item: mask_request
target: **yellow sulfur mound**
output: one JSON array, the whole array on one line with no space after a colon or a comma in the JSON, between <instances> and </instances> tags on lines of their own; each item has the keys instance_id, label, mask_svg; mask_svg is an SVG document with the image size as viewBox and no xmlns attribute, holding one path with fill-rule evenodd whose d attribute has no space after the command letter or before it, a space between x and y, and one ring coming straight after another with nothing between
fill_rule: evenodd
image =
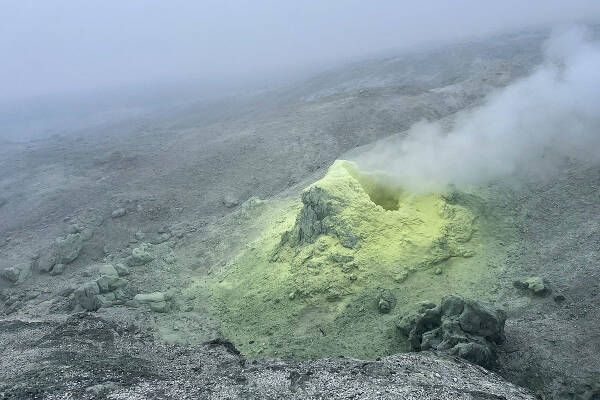
<instances>
[{"instance_id":1,"label":"yellow sulfur mound","mask_svg":"<svg viewBox=\"0 0 600 400\"><path fill-rule=\"evenodd\" d=\"M385 175L363 173L353 162L338 160L330 168L326 176L302 191L301 204L295 203L280 213L275 223L269 226L251 248L241 253L222 274L208 285L219 311L223 334L235 343L249 357L281 357L304 358L332 356L374 357L402 350L404 345L394 330L393 319L415 309L419 301L430 300L436 301L449 292L468 294L473 282L483 277L472 263L461 268L455 261L475 255L472 237L475 231L475 216L471 210L456 203L450 195L409 193L394 185Z\"/></svg>"},{"instance_id":2,"label":"yellow sulfur mound","mask_svg":"<svg viewBox=\"0 0 600 400\"><path fill-rule=\"evenodd\" d=\"M427 268L455 256L469 256L473 254L462 245L472 237L474 216L465 207L448 204L440 194L417 194L405 193L401 188L390 186L386 181L386 177L361 173L355 163L338 159L332 166L325 177L305 190L302 195L303 207L293 229L284 235L273 259L290 263L298 292L301 296L310 297L321 294L330 299L341 297L345 293L352 291L352 287L374 277L402 280L410 272L420 268Z\"/></svg>"}]
</instances>

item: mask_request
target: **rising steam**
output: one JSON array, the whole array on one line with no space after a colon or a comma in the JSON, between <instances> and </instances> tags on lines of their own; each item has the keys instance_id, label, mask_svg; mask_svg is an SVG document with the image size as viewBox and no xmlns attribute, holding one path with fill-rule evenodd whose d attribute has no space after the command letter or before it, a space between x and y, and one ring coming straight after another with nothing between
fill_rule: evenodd
<instances>
[{"instance_id":1,"label":"rising steam","mask_svg":"<svg viewBox=\"0 0 600 400\"><path fill-rule=\"evenodd\" d=\"M600 44L586 39L586 32L581 28L572 28L552 35L545 45L545 61L533 74L491 95L482 107L458 117L453 129L446 133L438 123L420 122L411 127L406 138L397 147L379 146L356 160L362 168L382 170L393 174L401 185L417 190L434 190L448 184L462 185L487 183L492 180L518 174L533 177L545 177L556 172L569 159L595 163L600 161Z\"/></svg>"}]
</instances>

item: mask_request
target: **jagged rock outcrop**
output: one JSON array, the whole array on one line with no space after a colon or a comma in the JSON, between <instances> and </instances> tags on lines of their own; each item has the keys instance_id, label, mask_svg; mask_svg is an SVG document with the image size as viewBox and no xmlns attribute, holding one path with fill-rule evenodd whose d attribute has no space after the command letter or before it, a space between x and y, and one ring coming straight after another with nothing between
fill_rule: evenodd
<instances>
[{"instance_id":1,"label":"jagged rock outcrop","mask_svg":"<svg viewBox=\"0 0 600 400\"><path fill-rule=\"evenodd\" d=\"M338 238L343 246L347 248L356 248L359 244L359 237L355 234L336 218L337 210L339 207L340 199L334 197L321 187L314 186L303 192L301 198L303 205L293 230L284 235L282 242L288 242L293 247L310 243L314 243L320 234L329 234Z\"/></svg>"},{"instance_id":2,"label":"jagged rock outcrop","mask_svg":"<svg viewBox=\"0 0 600 400\"><path fill-rule=\"evenodd\" d=\"M415 351L434 350L446 352L485 367L490 366L496 359L497 346L504 341L504 327L506 316L502 310L493 310L473 300L467 299L454 295L448 295L443 298L440 306L430 303L424 303L417 314L404 317L397 322L397 329L409 339L411 349Z\"/></svg>"}]
</instances>

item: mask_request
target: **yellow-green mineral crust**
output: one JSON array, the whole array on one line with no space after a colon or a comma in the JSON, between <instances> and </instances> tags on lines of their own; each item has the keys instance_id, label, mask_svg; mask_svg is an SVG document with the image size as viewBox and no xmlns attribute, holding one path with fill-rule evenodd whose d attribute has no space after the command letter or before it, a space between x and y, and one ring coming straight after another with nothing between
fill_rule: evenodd
<instances>
[{"instance_id":1,"label":"yellow-green mineral crust","mask_svg":"<svg viewBox=\"0 0 600 400\"><path fill-rule=\"evenodd\" d=\"M240 254L222 274L207 284L218 309L223 334L237 345L248 357L280 357L303 358L334 356L371 358L404 350L405 345L394 330L394 319L415 309L420 301L437 301L446 293L471 294L473 285L485 280L486 273L472 261L480 244L474 239L476 215L468 208L452 201L452 196L436 193L410 193L397 186L386 175L362 173L353 162L338 160L330 168L326 176L302 191L301 204L296 203L284 209L254 245Z\"/></svg>"}]
</instances>

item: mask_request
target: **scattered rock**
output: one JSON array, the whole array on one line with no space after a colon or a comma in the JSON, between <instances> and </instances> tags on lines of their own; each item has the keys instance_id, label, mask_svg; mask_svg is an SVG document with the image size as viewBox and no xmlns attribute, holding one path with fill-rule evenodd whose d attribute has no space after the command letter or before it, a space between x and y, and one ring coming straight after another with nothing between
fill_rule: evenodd
<instances>
[{"instance_id":1,"label":"scattered rock","mask_svg":"<svg viewBox=\"0 0 600 400\"><path fill-rule=\"evenodd\" d=\"M138 241L142 241L144 239L145 235L143 232L139 231L135 233L135 237Z\"/></svg>"},{"instance_id":2,"label":"scattered rock","mask_svg":"<svg viewBox=\"0 0 600 400\"><path fill-rule=\"evenodd\" d=\"M31 263L24 263L10 267L0 271L0 276L1 276L10 282L15 284L20 283L26 280L31 274L32 267Z\"/></svg>"},{"instance_id":3,"label":"scattered rock","mask_svg":"<svg viewBox=\"0 0 600 400\"><path fill-rule=\"evenodd\" d=\"M161 302L153 302L149 303L151 310L155 312L164 313L168 311L168 307L167 302L163 301Z\"/></svg>"},{"instance_id":4,"label":"scattered rock","mask_svg":"<svg viewBox=\"0 0 600 400\"><path fill-rule=\"evenodd\" d=\"M147 293L137 294L133 299L141 303L163 302L166 300L165 295L165 293L161 292L156 292L152 293Z\"/></svg>"},{"instance_id":5,"label":"scattered rock","mask_svg":"<svg viewBox=\"0 0 600 400\"><path fill-rule=\"evenodd\" d=\"M116 388L115 384L111 382L107 383L101 384L99 384L88 387L85 390L86 392L94 395L95 396L105 395L107 392Z\"/></svg>"},{"instance_id":6,"label":"scattered rock","mask_svg":"<svg viewBox=\"0 0 600 400\"><path fill-rule=\"evenodd\" d=\"M119 276L125 276L129 275L130 272L128 267L124 264L122 263L118 263L114 265L114 267L116 271Z\"/></svg>"},{"instance_id":7,"label":"scattered rock","mask_svg":"<svg viewBox=\"0 0 600 400\"><path fill-rule=\"evenodd\" d=\"M162 232L155 235L151 235L154 237L149 238L149 242L152 244L160 244L165 242L169 240L172 236L169 232Z\"/></svg>"},{"instance_id":8,"label":"scattered rock","mask_svg":"<svg viewBox=\"0 0 600 400\"><path fill-rule=\"evenodd\" d=\"M252 196L242 203L242 209L245 211L255 208L259 206L263 203L263 200L255 196Z\"/></svg>"},{"instance_id":9,"label":"scattered rock","mask_svg":"<svg viewBox=\"0 0 600 400\"><path fill-rule=\"evenodd\" d=\"M409 339L411 350L415 351L432 350L442 351L465 359L476 364L486 367L495 361L497 354L497 345L504 341L504 326L506 318L505 313L500 310L493 310L475 301L452 295L444 297L439 308L432 303L423 303L420 308L418 314L402 318L397 323L398 330Z\"/></svg>"},{"instance_id":10,"label":"scattered rock","mask_svg":"<svg viewBox=\"0 0 600 400\"><path fill-rule=\"evenodd\" d=\"M62 238L57 238L54 244L49 247L39 258L37 262L37 269L42 272L50 272L55 265L56 264L68 264L75 260L78 257L83 246L83 242L82 235L78 233L73 234L71 233Z\"/></svg>"},{"instance_id":11,"label":"scattered rock","mask_svg":"<svg viewBox=\"0 0 600 400\"><path fill-rule=\"evenodd\" d=\"M222 203L225 207L230 208L236 207L240 204L240 200L235 196L232 194L228 194L226 195L225 195L222 201Z\"/></svg>"},{"instance_id":12,"label":"scattered rock","mask_svg":"<svg viewBox=\"0 0 600 400\"><path fill-rule=\"evenodd\" d=\"M15 267L8 267L10 268L6 268L0 272L0 275L5 279L15 284L18 280L20 271Z\"/></svg>"},{"instance_id":13,"label":"scattered rock","mask_svg":"<svg viewBox=\"0 0 600 400\"><path fill-rule=\"evenodd\" d=\"M115 276L115 277L119 275L117 270L116 267L111 264L100 264L100 265L96 267L97 271L100 275L109 276Z\"/></svg>"},{"instance_id":14,"label":"scattered rock","mask_svg":"<svg viewBox=\"0 0 600 400\"><path fill-rule=\"evenodd\" d=\"M517 289L527 290L531 293L538 296L543 296L548 294L549 290L544 280L537 276L533 276L535 277L531 277L515 281L513 284Z\"/></svg>"},{"instance_id":15,"label":"scattered rock","mask_svg":"<svg viewBox=\"0 0 600 400\"><path fill-rule=\"evenodd\" d=\"M126 215L126 209L124 208L117 208L119 209L115 209L111 214L111 217L114 218L118 218L122 217Z\"/></svg>"},{"instance_id":16,"label":"scattered rock","mask_svg":"<svg viewBox=\"0 0 600 400\"><path fill-rule=\"evenodd\" d=\"M63 289L58 292L58 295L62 297L67 297L71 295L75 290L75 288L73 287L68 287Z\"/></svg>"},{"instance_id":17,"label":"scattered rock","mask_svg":"<svg viewBox=\"0 0 600 400\"><path fill-rule=\"evenodd\" d=\"M395 306L397 301L393 294L387 291L381 291L377 299L377 307L380 312L386 314L390 312Z\"/></svg>"},{"instance_id":18,"label":"scattered rock","mask_svg":"<svg viewBox=\"0 0 600 400\"><path fill-rule=\"evenodd\" d=\"M55 264L50 271L49 274L53 276L60 275L64 272L65 268L65 264L64 264L60 263L62 264Z\"/></svg>"},{"instance_id":19,"label":"scattered rock","mask_svg":"<svg viewBox=\"0 0 600 400\"><path fill-rule=\"evenodd\" d=\"M76 234L82 232L82 228L75 224L71 224L67 229L67 233L70 234Z\"/></svg>"},{"instance_id":20,"label":"scattered rock","mask_svg":"<svg viewBox=\"0 0 600 400\"><path fill-rule=\"evenodd\" d=\"M34 299L40 296L41 292L34 290L35 291L30 291L26 293L25 297L25 301L33 300Z\"/></svg>"},{"instance_id":21,"label":"scattered rock","mask_svg":"<svg viewBox=\"0 0 600 400\"><path fill-rule=\"evenodd\" d=\"M379 311L382 313L389 313L391 309L390 303L386 300L382 298L380 298L378 304Z\"/></svg>"},{"instance_id":22,"label":"scattered rock","mask_svg":"<svg viewBox=\"0 0 600 400\"><path fill-rule=\"evenodd\" d=\"M560 303L564 302L566 299L567 298L563 295L559 295L561 294L554 296L554 298L553 298L555 302Z\"/></svg>"},{"instance_id":23,"label":"scattered rock","mask_svg":"<svg viewBox=\"0 0 600 400\"><path fill-rule=\"evenodd\" d=\"M129 265L134 266L144 265L148 263L153 260L154 260L154 256L150 254L150 253L146 251L146 246L134 248L130 257L126 258Z\"/></svg>"},{"instance_id":24,"label":"scattered rock","mask_svg":"<svg viewBox=\"0 0 600 400\"><path fill-rule=\"evenodd\" d=\"M111 264L101 264L96 268L101 276L95 281L98 286L100 293L104 295L105 302L115 300L110 293L114 291L127 285L127 280L123 278L120 278L117 269Z\"/></svg>"},{"instance_id":25,"label":"scattered rock","mask_svg":"<svg viewBox=\"0 0 600 400\"><path fill-rule=\"evenodd\" d=\"M102 301L98 296L100 293L100 289L96 282L90 282L83 285L74 291L74 301L84 309L90 311L95 311L99 309L102 305Z\"/></svg>"},{"instance_id":26,"label":"scattered rock","mask_svg":"<svg viewBox=\"0 0 600 400\"><path fill-rule=\"evenodd\" d=\"M156 292L152 293L146 293L138 294L133 298L136 302L149 305L152 311L162 313L167 312L169 308L168 301L171 297L168 293L160 292Z\"/></svg>"},{"instance_id":27,"label":"scattered rock","mask_svg":"<svg viewBox=\"0 0 600 400\"><path fill-rule=\"evenodd\" d=\"M68 234L65 238L61 238L57 239L56 244L57 263L69 264L76 259L79 255L83 245L83 240L79 234Z\"/></svg>"},{"instance_id":28,"label":"scattered rock","mask_svg":"<svg viewBox=\"0 0 600 400\"><path fill-rule=\"evenodd\" d=\"M46 253L41 254L40 258L38 260L37 265L37 269L41 272L49 272L56 263L56 256L50 249L45 252Z\"/></svg>"},{"instance_id":29,"label":"scattered rock","mask_svg":"<svg viewBox=\"0 0 600 400\"><path fill-rule=\"evenodd\" d=\"M123 287L127 285L127 281L123 278L119 278L116 276L102 276L95 281L99 288L101 294L103 294L111 292L119 288Z\"/></svg>"},{"instance_id":30,"label":"scattered rock","mask_svg":"<svg viewBox=\"0 0 600 400\"><path fill-rule=\"evenodd\" d=\"M398 283L404 282L407 278L408 276L408 272L404 270L394 276L394 281Z\"/></svg>"},{"instance_id":31,"label":"scattered rock","mask_svg":"<svg viewBox=\"0 0 600 400\"><path fill-rule=\"evenodd\" d=\"M93 235L93 230L89 228L86 228L82 230L80 234L82 239L82 240L86 241L90 239Z\"/></svg>"}]
</instances>

